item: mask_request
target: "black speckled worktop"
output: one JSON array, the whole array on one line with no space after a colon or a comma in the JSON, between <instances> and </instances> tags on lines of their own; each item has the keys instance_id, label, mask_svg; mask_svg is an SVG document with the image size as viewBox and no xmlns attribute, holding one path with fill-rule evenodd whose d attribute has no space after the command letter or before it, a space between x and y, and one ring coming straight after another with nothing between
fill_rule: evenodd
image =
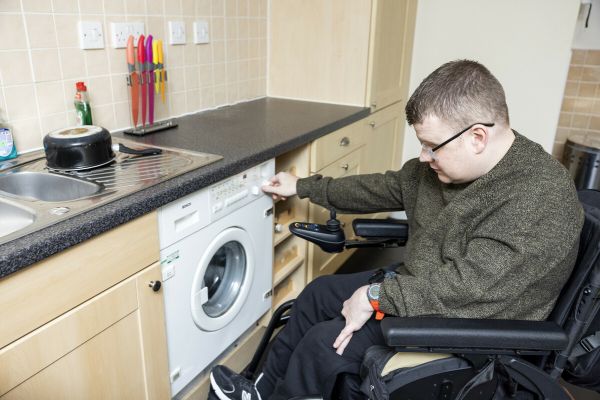
<instances>
[{"instance_id":1,"label":"black speckled worktop","mask_svg":"<svg viewBox=\"0 0 600 400\"><path fill-rule=\"evenodd\" d=\"M367 116L370 112L367 108L271 98L265 98L177 118L179 126L173 129L148 135L140 138L124 135L128 139L155 145L179 148L222 155L223 159L212 164L187 173L60 222L28 235L0 245L0 278L4 277L60 251L120 225L177 199L307 143ZM120 132L114 136L124 136Z\"/></svg>"}]
</instances>

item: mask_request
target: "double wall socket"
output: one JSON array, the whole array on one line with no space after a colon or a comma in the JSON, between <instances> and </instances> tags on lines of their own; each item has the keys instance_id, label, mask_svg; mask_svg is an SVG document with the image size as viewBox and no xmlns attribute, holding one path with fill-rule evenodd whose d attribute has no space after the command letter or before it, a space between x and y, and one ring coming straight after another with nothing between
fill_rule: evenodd
<instances>
[{"instance_id":1,"label":"double wall socket","mask_svg":"<svg viewBox=\"0 0 600 400\"><path fill-rule=\"evenodd\" d=\"M145 27L143 22L126 22L124 23L111 23L111 34L112 44L113 48L125 48L127 44L127 41L130 35L134 35L134 46L137 46L137 43L140 36L144 34Z\"/></svg>"}]
</instances>

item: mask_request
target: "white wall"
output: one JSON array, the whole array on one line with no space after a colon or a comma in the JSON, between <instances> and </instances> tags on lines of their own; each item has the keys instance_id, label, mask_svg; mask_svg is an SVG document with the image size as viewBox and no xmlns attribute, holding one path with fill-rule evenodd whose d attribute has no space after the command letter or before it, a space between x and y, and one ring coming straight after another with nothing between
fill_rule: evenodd
<instances>
[{"instance_id":1,"label":"white wall","mask_svg":"<svg viewBox=\"0 0 600 400\"><path fill-rule=\"evenodd\" d=\"M596 50L600 50L600 0L586 0L592 4L591 12L589 16L589 21L587 29L585 26L585 21L588 15L590 4L582 4L578 17L573 42L573 49Z\"/></svg>"},{"instance_id":2,"label":"white wall","mask_svg":"<svg viewBox=\"0 0 600 400\"><path fill-rule=\"evenodd\" d=\"M547 151L551 153L569 65L573 35L579 7L580 0L419 0L418 6L410 85L410 94L428 74L445 62L457 59L472 59L483 63L501 82L506 92L512 128L542 145ZM406 127L402 161L413 158L418 154L420 147L412 128Z\"/></svg>"}]
</instances>

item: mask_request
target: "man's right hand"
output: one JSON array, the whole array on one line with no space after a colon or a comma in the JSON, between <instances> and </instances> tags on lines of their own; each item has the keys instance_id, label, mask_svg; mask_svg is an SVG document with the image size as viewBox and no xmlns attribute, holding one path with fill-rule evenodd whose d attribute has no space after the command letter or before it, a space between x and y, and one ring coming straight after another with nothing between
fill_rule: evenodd
<instances>
[{"instance_id":1,"label":"man's right hand","mask_svg":"<svg viewBox=\"0 0 600 400\"><path fill-rule=\"evenodd\" d=\"M296 187L297 182L299 178L293 175L286 172L279 172L278 174L269 179L269 183L262 186L263 192L271 194L274 200L280 199L284 200L288 197L290 197L297 194Z\"/></svg>"}]
</instances>

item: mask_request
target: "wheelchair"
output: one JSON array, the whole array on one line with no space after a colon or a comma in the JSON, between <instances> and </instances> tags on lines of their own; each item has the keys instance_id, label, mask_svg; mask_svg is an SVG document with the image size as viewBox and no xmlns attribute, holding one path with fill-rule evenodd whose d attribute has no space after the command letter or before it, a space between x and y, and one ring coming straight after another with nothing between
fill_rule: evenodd
<instances>
[{"instance_id":1,"label":"wheelchair","mask_svg":"<svg viewBox=\"0 0 600 400\"><path fill-rule=\"evenodd\" d=\"M559 378L573 384L600 392L600 191L582 190L578 194L585 211L585 222L580 237L578 258L571 275L547 320L541 321L450 319L427 317L415 317L409 318L385 317L380 324L388 347L372 346L366 353L361 372L362 384L361 389L366 399L381 400L421 400L527 399L566 400L574 398L560 385ZM294 222L289 226L293 234L315 243L327 252L337 252L354 247L387 247L405 245L408 235L408 225L403 221L358 219L353 221L353 230L362 240L346 241L333 210L330 220L324 225ZM257 375L257 369L275 330L287 322L293 299L281 306L275 311L255 355L242 374L251 379ZM423 361L412 365L395 365L408 351L417 354ZM345 376L337 376L334 399L347 399L344 389ZM312 396L293 399L316 399Z\"/></svg>"}]
</instances>

